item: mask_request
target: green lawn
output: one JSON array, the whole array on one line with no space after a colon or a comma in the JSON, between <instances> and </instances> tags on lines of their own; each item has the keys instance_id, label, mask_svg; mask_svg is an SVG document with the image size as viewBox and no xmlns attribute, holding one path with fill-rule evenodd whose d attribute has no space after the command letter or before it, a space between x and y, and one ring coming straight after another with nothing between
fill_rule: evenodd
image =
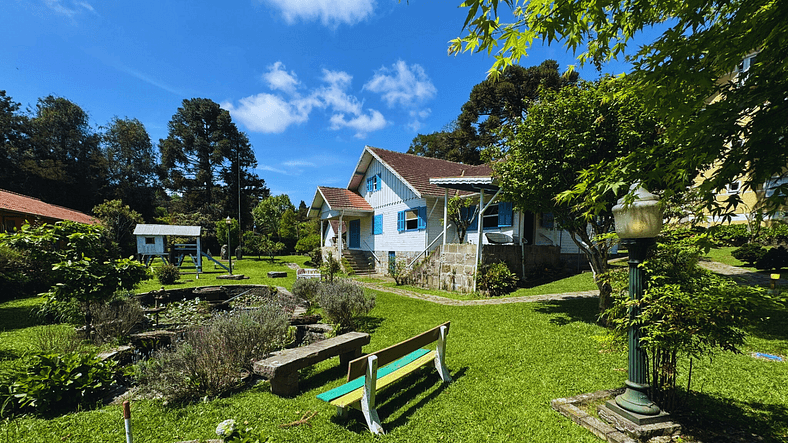
<instances>
[{"instance_id":1,"label":"green lawn","mask_svg":"<svg viewBox=\"0 0 788 443\"><path fill-rule=\"evenodd\" d=\"M626 376L626 355L623 346L610 350L605 330L595 324L597 299L585 299L554 302L463 307L445 306L376 291L377 304L366 324L373 337L367 351L381 349L450 319L452 323L447 346L447 365L455 381L443 387L434 371L423 371L401 382L395 390L379 395L381 420L388 435L375 438L367 430L360 413L352 413L348 424L333 422L334 408L314 398L317 394L343 383L343 372L336 357L301 373L300 395L289 399L273 396L265 382L230 397L176 407L167 407L155 400L132 401L132 424L135 442L170 443L183 440L215 438L214 430L220 421L230 418L266 433L276 442L512 442L599 442L595 436L549 408L551 399L623 386ZM769 318L750 331L745 354L721 354L712 359L695 360L693 368L690 423L700 423L703 428L695 433L705 442L718 441L714 433L732 429L743 432L744 441L754 441L753 433L767 442L788 441L788 364L755 359L748 354L755 351L788 355L788 311L763 313ZM46 418L26 416L0 422L0 442L122 442L125 434L120 405ZM38 299L0 303L0 359L15 358L31 328L37 327L23 316ZM310 426L278 427L301 418L306 411L318 411ZM686 386L687 367L683 364L678 385Z\"/></svg>"},{"instance_id":2,"label":"green lawn","mask_svg":"<svg viewBox=\"0 0 788 443\"><path fill-rule=\"evenodd\" d=\"M502 297L513 297L552 294L583 291L596 290L597 287L593 280L593 274L586 272L548 283L530 288L521 288L513 292ZM443 297L455 300L470 300L479 299L479 296L471 293L464 293L430 289L408 285L401 285L397 286L393 281L376 278L358 278L359 281L372 283L384 287L401 289L418 293Z\"/></svg>"},{"instance_id":3,"label":"green lawn","mask_svg":"<svg viewBox=\"0 0 788 443\"><path fill-rule=\"evenodd\" d=\"M711 251L705 256L711 260L726 264L733 266L746 266L745 263L738 260L731 256L731 251L737 249L737 247L720 247L709 250Z\"/></svg>"},{"instance_id":4,"label":"green lawn","mask_svg":"<svg viewBox=\"0 0 788 443\"><path fill-rule=\"evenodd\" d=\"M306 264L308 257L297 255L275 257L273 264L266 258L246 257L241 260L233 260L233 274L241 274L250 278L239 280L219 279L218 276L227 275L227 271L207 259L203 259L203 271L197 279L194 265L183 261L181 280L171 285L165 285L165 289L220 285L245 284L255 284L281 286L290 289L296 278L296 271L285 266L285 263L295 263L302 267L312 267ZM156 278L152 278L142 283L135 292L142 293L160 289L161 285ZM287 277L274 279L266 277L269 271L287 271ZM158 259L152 263L150 269L154 270L162 264ZM223 260L223 264L227 265L227 261Z\"/></svg>"}]
</instances>

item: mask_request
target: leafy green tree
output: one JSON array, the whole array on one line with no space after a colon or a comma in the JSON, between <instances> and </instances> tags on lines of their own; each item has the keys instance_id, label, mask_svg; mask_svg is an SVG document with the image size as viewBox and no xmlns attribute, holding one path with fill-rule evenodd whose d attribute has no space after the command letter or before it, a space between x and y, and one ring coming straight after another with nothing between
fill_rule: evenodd
<instances>
[{"instance_id":1,"label":"leafy green tree","mask_svg":"<svg viewBox=\"0 0 788 443\"><path fill-rule=\"evenodd\" d=\"M214 219L220 218L224 215L237 212L237 205L230 205L229 189L222 190L220 186L222 178L228 184L232 184L233 177L237 177L238 167L254 167L256 163L247 137L237 129L228 111L223 109L209 98L184 99L181 106L168 124L169 131L166 139L161 139L159 145L161 156L161 176L165 188L182 195L182 212L203 211Z\"/></svg>"},{"instance_id":2,"label":"leafy green tree","mask_svg":"<svg viewBox=\"0 0 788 443\"><path fill-rule=\"evenodd\" d=\"M216 235L218 242L222 245L226 245L228 238L228 226L225 220L220 220L215 222ZM240 234L240 227L237 219L232 218L229 228L229 234L232 241L231 247L234 251L239 245L237 241ZM231 251L227 252L231 254Z\"/></svg>"},{"instance_id":3,"label":"leafy green tree","mask_svg":"<svg viewBox=\"0 0 788 443\"><path fill-rule=\"evenodd\" d=\"M623 80L607 78L599 82L585 82L555 91L542 89L540 101L532 105L526 118L522 122L503 128L505 142L499 147L491 147L485 152L502 189L501 200L512 201L518 209L536 212L552 212L562 229L566 230L589 262L600 293L600 313L610 306L611 287L603 276L607 270L608 250L612 245L610 240L604 238L613 228L612 206L626 189L622 188L617 192L609 192L593 203L597 215L591 218L585 216L589 208L575 203L557 200L560 194L575 188L579 181L577 171L593 166L601 168L634 151L664 143L662 126L643 106L636 96L624 94Z\"/></svg>"},{"instance_id":4,"label":"leafy green tree","mask_svg":"<svg viewBox=\"0 0 788 443\"><path fill-rule=\"evenodd\" d=\"M279 231L279 238L290 244L295 244L298 240L300 236L300 225L297 221L296 214L292 209L288 208L283 214L280 222Z\"/></svg>"},{"instance_id":5,"label":"leafy green tree","mask_svg":"<svg viewBox=\"0 0 788 443\"><path fill-rule=\"evenodd\" d=\"M474 203L478 203L478 199L467 198L463 198L459 196L455 196L449 199L447 211L448 221L455 226L459 239L459 243L463 243L468 229L478 217L479 207Z\"/></svg>"},{"instance_id":6,"label":"leafy green tree","mask_svg":"<svg viewBox=\"0 0 788 443\"><path fill-rule=\"evenodd\" d=\"M30 121L30 133L31 149L25 156L24 169L37 177L30 194L49 202L86 212L103 200L99 192L105 180L105 160L99 148L99 137L91 127L88 114L76 104L64 98L51 95L38 100L33 116Z\"/></svg>"},{"instance_id":7,"label":"leafy green tree","mask_svg":"<svg viewBox=\"0 0 788 443\"><path fill-rule=\"evenodd\" d=\"M158 184L157 165L152 143L145 127L139 120L126 118L122 119L114 117L105 129L102 135L102 145L106 163L108 195L121 200L142 214L148 219L152 219L155 188Z\"/></svg>"},{"instance_id":8,"label":"leafy green tree","mask_svg":"<svg viewBox=\"0 0 788 443\"><path fill-rule=\"evenodd\" d=\"M578 78L578 73L570 71L562 75L559 71L559 64L554 60L546 60L539 65L526 68L518 65L507 66L496 79L488 79L474 86L468 100L462 107L461 113L456 120L441 131L427 135L418 135L411 144L408 153L444 159L474 165L481 163L480 152L485 147L499 142L498 132L501 126L512 123L524 117L529 106L537 100L540 88L555 90L563 86L575 83Z\"/></svg>"},{"instance_id":9,"label":"leafy green tree","mask_svg":"<svg viewBox=\"0 0 788 443\"><path fill-rule=\"evenodd\" d=\"M542 0L470 0L461 5L468 8L463 35L451 41L450 52L497 52L490 73L493 78L499 77L504 69L527 55L534 41L561 42L578 55L579 62L600 65L609 60L625 58L632 63L633 89L670 129L673 147L653 146L623 157L608 168L587 173L577 190L592 200L625 182L644 180L648 188L653 180L667 186L667 194L682 192L698 171L714 167L716 172L703 178L699 187L705 206L719 213L727 208L717 205L715 193L739 178L745 190L756 190L774 176L783 176L788 159L788 110L782 104L788 93L788 66L785 62L784 36L788 30L788 2L768 0L710 0L690 3L656 0L649 3L569 0L561 2ZM772 211L785 204L786 185L766 199L763 210ZM644 32L657 31L657 37L628 52L634 40ZM508 24L501 21L498 7L511 9L514 20ZM737 195L725 201L725 205L739 204L741 198ZM756 51L757 57L747 58Z\"/></svg>"},{"instance_id":10,"label":"leafy green tree","mask_svg":"<svg viewBox=\"0 0 788 443\"><path fill-rule=\"evenodd\" d=\"M301 200L297 212L297 217L296 217L299 222L305 222L309 219L308 218L309 209L306 204L303 200Z\"/></svg>"},{"instance_id":11,"label":"leafy green tree","mask_svg":"<svg viewBox=\"0 0 788 443\"><path fill-rule=\"evenodd\" d=\"M0 90L0 174L4 179L3 188L11 191L22 192L31 185L32 177L23 167L30 152L28 136L29 132L29 118L20 111L20 105L7 95L5 90Z\"/></svg>"},{"instance_id":12,"label":"leafy green tree","mask_svg":"<svg viewBox=\"0 0 788 443\"><path fill-rule=\"evenodd\" d=\"M281 195L271 196L262 200L255 208L253 212L256 227L263 233L267 235L276 235L277 241L281 241L280 229L282 218L287 210L293 211L294 207L290 201L289 196L285 194L279 194Z\"/></svg>"},{"instance_id":13,"label":"leafy green tree","mask_svg":"<svg viewBox=\"0 0 788 443\"><path fill-rule=\"evenodd\" d=\"M107 201L94 207L92 212L102 223L107 230L110 237L116 246L118 255L122 257L126 257L133 256L136 252L136 238L133 233L134 229L138 223L143 223L142 216L120 200L115 200Z\"/></svg>"}]
</instances>

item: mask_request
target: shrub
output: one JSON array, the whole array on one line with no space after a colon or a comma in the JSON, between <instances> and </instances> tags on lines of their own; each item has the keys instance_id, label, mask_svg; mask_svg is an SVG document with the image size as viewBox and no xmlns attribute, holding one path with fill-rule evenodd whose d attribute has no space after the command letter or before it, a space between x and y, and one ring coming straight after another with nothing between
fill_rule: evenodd
<instances>
[{"instance_id":1,"label":"shrub","mask_svg":"<svg viewBox=\"0 0 788 443\"><path fill-rule=\"evenodd\" d=\"M406 259L402 258L395 258L394 260L389 262L388 270L388 275L392 277L395 281L395 285L400 285L405 284L408 280L409 275L409 271L407 267L407 263Z\"/></svg>"},{"instance_id":2,"label":"shrub","mask_svg":"<svg viewBox=\"0 0 788 443\"><path fill-rule=\"evenodd\" d=\"M170 263L165 263L160 267L156 269L155 274L160 284L165 285L169 285L173 284L180 279L180 272L179 268L174 265Z\"/></svg>"},{"instance_id":3,"label":"shrub","mask_svg":"<svg viewBox=\"0 0 788 443\"><path fill-rule=\"evenodd\" d=\"M79 350L83 345L76 332L73 326L66 324L59 324L57 325L44 325L34 328L32 331L31 341L33 345L40 353L47 354L62 354L75 352Z\"/></svg>"},{"instance_id":4,"label":"shrub","mask_svg":"<svg viewBox=\"0 0 788 443\"><path fill-rule=\"evenodd\" d=\"M320 280L315 278L304 278L300 279L296 279L292 287L292 293L298 297L309 302L310 306L316 303L318 290L320 284Z\"/></svg>"},{"instance_id":5,"label":"shrub","mask_svg":"<svg viewBox=\"0 0 788 443\"><path fill-rule=\"evenodd\" d=\"M322 274L327 276L329 282L333 282L335 274L339 273L341 270L340 262L334 259L332 252L328 252L328 257L324 260L322 265L320 269Z\"/></svg>"},{"instance_id":6,"label":"shrub","mask_svg":"<svg viewBox=\"0 0 788 443\"><path fill-rule=\"evenodd\" d=\"M783 246L770 249L756 262L755 267L762 270L778 270L784 267L788 267L788 250Z\"/></svg>"},{"instance_id":7,"label":"shrub","mask_svg":"<svg viewBox=\"0 0 788 443\"><path fill-rule=\"evenodd\" d=\"M320 247L320 236L317 234L311 234L298 240L295 246L295 251L300 254L304 254L314 250Z\"/></svg>"},{"instance_id":8,"label":"shrub","mask_svg":"<svg viewBox=\"0 0 788 443\"><path fill-rule=\"evenodd\" d=\"M501 296L513 292L517 287L518 277L508 267L504 262L499 262L492 264L483 266L480 270L477 276L477 288L484 294L488 296Z\"/></svg>"},{"instance_id":9,"label":"shrub","mask_svg":"<svg viewBox=\"0 0 788 443\"><path fill-rule=\"evenodd\" d=\"M732 251L731 254L733 257L743 262L751 264L751 265L759 260L766 254L767 250L762 246L758 244L752 243L748 243Z\"/></svg>"},{"instance_id":10,"label":"shrub","mask_svg":"<svg viewBox=\"0 0 788 443\"><path fill-rule=\"evenodd\" d=\"M264 357L267 353L283 345L288 338L289 325L288 316L279 305L269 305L260 309L236 311L220 314L201 326L188 331L183 341L168 349L158 351L153 359L139 363L136 374L142 393L164 397L172 402L183 402L207 396L216 397L236 387L241 383L243 375L252 369L252 360Z\"/></svg>"},{"instance_id":11,"label":"shrub","mask_svg":"<svg viewBox=\"0 0 788 443\"><path fill-rule=\"evenodd\" d=\"M110 343L121 342L128 337L131 332L136 328L138 328L145 318L142 308L138 300L130 296L124 296L106 303L95 303L91 305L90 310L93 321L92 331L94 340L98 343Z\"/></svg>"},{"instance_id":12,"label":"shrub","mask_svg":"<svg viewBox=\"0 0 788 443\"><path fill-rule=\"evenodd\" d=\"M17 412L33 411L37 413L46 413L73 410L77 407L88 407L96 403L106 391L114 385L114 380L118 372L117 362L109 360L103 361L94 354L86 354L72 352L63 354L32 354L18 372L4 377L6 386L0 386L0 404L8 401ZM1 398L5 394L7 398Z\"/></svg>"},{"instance_id":13,"label":"shrub","mask_svg":"<svg viewBox=\"0 0 788 443\"><path fill-rule=\"evenodd\" d=\"M717 244L723 246L740 246L748 242L751 236L746 224L731 224L727 225L717 225L708 229L713 241Z\"/></svg>"},{"instance_id":14,"label":"shrub","mask_svg":"<svg viewBox=\"0 0 788 443\"><path fill-rule=\"evenodd\" d=\"M30 277L21 271L25 264L24 255L20 252L6 245L0 243L0 286L3 290L0 294L0 301L7 299L14 299L24 294L25 287L30 282Z\"/></svg>"},{"instance_id":15,"label":"shrub","mask_svg":"<svg viewBox=\"0 0 788 443\"><path fill-rule=\"evenodd\" d=\"M309 259L309 260L315 268L316 267L321 267L323 261L322 258L322 249L318 247L314 249L308 253Z\"/></svg>"},{"instance_id":16,"label":"shrub","mask_svg":"<svg viewBox=\"0 0 788 443\"><path fill-rule=\"evenodd\" d=\"M338 279L332 282L323 282L319 285L318 290L317 299L325 317L332 323L338 325L339 332L343 332L354 328L356 318L370 312L375 307L375 296L367 297L365 296L363 287L347 279Z\"/></svg>"}]
</instances>

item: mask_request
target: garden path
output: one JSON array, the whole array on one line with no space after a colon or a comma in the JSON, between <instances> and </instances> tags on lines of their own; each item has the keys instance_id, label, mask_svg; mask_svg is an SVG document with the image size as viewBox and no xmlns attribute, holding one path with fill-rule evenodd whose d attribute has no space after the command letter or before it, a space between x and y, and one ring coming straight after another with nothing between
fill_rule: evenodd
<instances>
[{"instance_id":1,"label":"garden path","mask_svg":"<svg viewBox=\"0 0 788 443\"><path fill-rule=\"evenodd\" d=\"M385 286L374 283L362 282L360 283L370 289L387 292L444 305L453 306L467 306L490 305L530 302L535 302L565 300L598 297L598 291L594 290L557 294L551 294L527 296L515 297L493 298L466 300L456 300L438 296L418 293L413 291Z\"/></svg>"},{"instance_id":2,"label":"garden path","mask_svg":"<svg viewBox=\"0 0 788 443\"><path fill-rule=\"evenodd\" d=\"M770 283L770 273L761 273L752 271L741 267L733 266L718 262L709 260L703 260L698 264L702 267L720 275L731 277L743 284L751 285L768 286ZM777 282L780 284L786 284L786 279L784 276Z\"/></svg>"}]
</instances>

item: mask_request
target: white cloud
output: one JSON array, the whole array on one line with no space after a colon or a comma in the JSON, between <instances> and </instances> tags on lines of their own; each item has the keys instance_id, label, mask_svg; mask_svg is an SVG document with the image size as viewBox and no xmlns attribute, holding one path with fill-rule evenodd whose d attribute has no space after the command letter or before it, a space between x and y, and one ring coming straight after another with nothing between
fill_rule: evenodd
<instances>
[{"instance_id":1,"label":"white cloud","mask_svg":"<svg viewBox=\"0 0 788 443\"><path fill-rule=\"evenodd\" d=\"M355 138L361 138L365 137L367 133L376 131L382 129L387 125L387 121L381 113L373 109L369 109L369 114L363 115L358 115L346 121L344 114L333 114L330 120L332 125L331 128L336 130L344 128L350 128L356 131Z\"/></svg>"},{"instance_id":2,"label":"white cloud","mask_svg":"<svg viewBox=\"0 0 788 443\"><path fill-rule=\"evenodd\" d=\"M317 165L314 163L309 161L299 160L290 160L292 161L287 161L282 164L289 167L314 167Z\"/></svg>"},{"instance_id":3,"label":"white cloud","mask_svg":"<svg viewBox=\"0 0 788 443\"><path fill-rule=\"evenodd\" d=\"M431 109L427 108L422 110L416 111L411 111L409 114L412 120L407 125L408 129L409 129L413 132L417 132L421 129L422 125L422 120L426 119L431 113Z\"/></svg>"},{"instance_id":4,"label":"white cloud","mask_svg":"<svg viewBox=\"0 0 788 443\"><path fill-rule=\"evenodd\" d=\"M280 10L288 23L293 24L300 19L306 21L314 21L319 20L324 26L335 28L342 24L352 25L364 20L373 14L376 0L264 0L269 4Z\"/></svg>"},{"instance_id":5,"label":"white cloud","mask_svg":"<svg viewBox=\"0 0 788 443\"><path fill-rule=\"evenodd\" d=\"M265 171L279 173L287 176L287 172L281 169L278 169L270 166L264 165L259 165L256 169L261 171Z\"/></svg>"},{"instance_id":6,"label":"white cloud","mask_svg":"<svg viewBox=\"0 0 788 443\"><path fill-rule=\"evenodd\" d=\"M296 74L292 70L289 74L285 69L285 65L280 61L278 61L269 67L269 71L263 75L263 79L268 83L269 87L273 90L280 90L289 94L294 94L299 83Z\"/></svg>"},{"instance_id":7,"label":"white cloud","mask_svg":"<svg viewBox=\"0 0 788 443\"><path fill-rule=\"evenodd\" d=\"M293 103L288 102L276 95L262 93L241 99L237 108L230 103L223 103L222 107L228 110L232 116L240 121L251 131L267 133L281 133L291 125L307 122L311 106L299 106L299 102Z\"/></svg>"},{"instance_id":8,"label":"white cloud","mask_svg":"<svg viewBox=\"0 0 788 443\"><path fill-rule=\"evenodd\" d=\"M353 77L346 72L323 69L320 86L308 90L302 86L294 71L287 72L282 62L277 62L269 66L268 71L263 78L275 93L263 93L240 99L237 105L223 102L222 107L227 110L250 131L268 133L281 133L290 126L308 121L313 110L318 109L325 109L331 114L329 128L333 130L350 129L355 131L355 136L360 138L371 132L384 128L388 123L383 114L376 110L369 108L365 114L363 107L363 101L347 92L351 87Z\"/></svg>"},{"instance_id":9,"label":"white cloud","mask_svg":"<svg viewBox=\"0 0 788 443\"><path fill-rule=\"evenodd\" d=\"M65 2L61 0L44 0L44 4L50 9L58 13L69 17L73 17L79 13L87 11L95 14L96 12L92 5L84 1L70 1L66 0Z\"/></svg>"},{"instance_id":10,"label":"white cloud","mask_svg":"<svg viewBox=\"0 0 788 443\"><path fill-rule=\"evenodd\" d=\"M399 60L391 68L383 67L377 71L371 80L364 85L363 89L381 94L384 101L391 107L398 105L405 107L414 106L434 97L437 91L431 80L422 67L416 63L409 67L404 61Z\"/></svg>"}]
</instances>

